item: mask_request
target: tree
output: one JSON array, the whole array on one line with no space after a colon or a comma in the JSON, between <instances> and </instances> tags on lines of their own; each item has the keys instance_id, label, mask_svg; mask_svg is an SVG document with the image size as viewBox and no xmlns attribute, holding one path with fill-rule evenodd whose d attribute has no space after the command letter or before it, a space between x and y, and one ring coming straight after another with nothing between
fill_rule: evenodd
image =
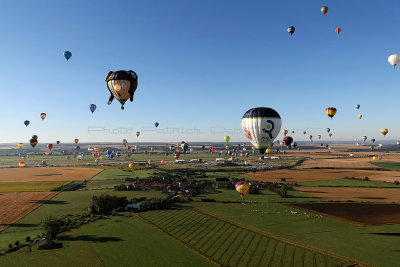
<instances>
[{"instance_id":1,"label":"tree","mask_svg":"<svg viewBox=\"0 0 400 267\"><path fill-rule=\"evenodd\" d=\"M63 227L64 223L59 219L55 218L51 216L47 216L42 222L42 228L44 231L45 236L49 238L49 239L53 239L57 237L57 236L61 231Z\"/></svg>"}]
</instances>

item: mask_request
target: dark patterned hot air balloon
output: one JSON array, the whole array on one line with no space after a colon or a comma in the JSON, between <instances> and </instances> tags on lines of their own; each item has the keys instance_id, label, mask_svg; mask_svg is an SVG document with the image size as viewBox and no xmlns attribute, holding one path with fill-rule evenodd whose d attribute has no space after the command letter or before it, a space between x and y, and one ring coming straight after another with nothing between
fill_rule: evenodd
<instances>
[{"instance_id":1,"label":"dark patterned hot air balloon","mask_svg":"<svg viewBox=\"0 0 400 267\"><path fill-rule=\"evenodd\" d=\"M295 31L295 27L294 26L290 26L290 28L289 26L287 30L290 35L294 35L293 34Z\"/></svg>"},{"instance_id":2,"label":"dark patterned hot air balloon","mask_svg":"<svg viewBox=\"0 0 400 267\"><path fill-rule=\"evenodd\" d=\"M337 111L338 110L334 107L327 107L325 111L329 118L330 116L331 120L335 115Z\"/></svg>"},{"instance_id":3,"label":"dark patterned hot air balloon","mask_svg":"<svg viewBox=\"0 0 400 267\"><path fill-rule=\"evenodd\" d=\"M283 139L284 144L288 147L292 144L293 140L293 138L289 136L285 136Z\"/></svg>"},{"instance_id":4,"label":"dark patterned hot air balloon","mask_svg":"<svg viewBox=\"0 0 400 267\"><path fill-rule=\"evenodd\" d=\"M119 71L110 71L106 77L106 81L108 89L111 95L107 104L111 104L115 97L121 104L121 109L124 109L124 104L129 98L132 103L133 97L138 85L138 75L132 70L127 71L121 70Z\"/></svg>"}]
</instances>

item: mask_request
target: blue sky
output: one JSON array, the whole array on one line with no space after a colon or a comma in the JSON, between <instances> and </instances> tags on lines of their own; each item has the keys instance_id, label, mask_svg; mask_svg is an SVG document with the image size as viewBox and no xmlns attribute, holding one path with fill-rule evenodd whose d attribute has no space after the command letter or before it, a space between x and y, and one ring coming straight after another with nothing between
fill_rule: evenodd
<instances>
[{"instance_id":1,"label":"blue sky","mask_svg":"<svg viewBox=\"0 0 400 267\"><path fill-rule=\"evenodd\" d=\"M400 129L397 112L398 108L400 69L394 69L387 61L388 56L400 52L400 36L397 32L399 1L358 1L354 0L316 1L164 1L10 1L2 3L0 11L1 56L0 71L2 101L0 123L0 142L27 142L32 134L37 134L40 142L72 142L75 137L84 142L118 142L124 138L130 141L223 141L223 136L230 135L232 141L246 141L241 129L241 117L250 108L260 106L273 107L282 116L282 128L299 131L292 137L296 140L306 140L301 131L307 127L312 135L323 134L327 140L325 129L331 127L333 135L332 140L359 140L362 135L383 140L379 132L381 128L390 128L386 139L400 139ZM139 75L139 84L133 103L129 102L122 111L117 100L107 106L109 94L104 80L109 70L132 69ZM327 106L335 106L339 111L332 121L324 113ZM74 54L68 63L61 55L66 49ZM295 34L290 37L286 30L291 24L297 28ZM330 8L328 14L323 16L319 9L325 4ZM93 116L87 107L93 102L97 108ZM40 112L48 113L43 123L39 117ZM32 124L26 128L23 123L27 118ZM343 28L339 36L334 32L337 27ZM161 124L155 131L152 125L157 121ZM138 129L143 134L137 139L135 134ZM357 113L363 114L363 120L356 119ZM359 112L354 108L355 104L361 104Z\"/></svg>"}]
</instances>

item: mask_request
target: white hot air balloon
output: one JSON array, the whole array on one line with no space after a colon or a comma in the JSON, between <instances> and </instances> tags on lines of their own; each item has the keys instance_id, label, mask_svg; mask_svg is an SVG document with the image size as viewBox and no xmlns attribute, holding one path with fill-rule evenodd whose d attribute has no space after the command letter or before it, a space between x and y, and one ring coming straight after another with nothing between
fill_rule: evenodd
<instances>
[{"instance_id":1,"label":"white hot air balloon","mask_svg":"<svg viewBox=\"0 0 400 267\"><path fill-rule=\"evenodd\" d=\"M392 54L394 55L390 55L388 58L388 62L392 65L394 66L392 67L396 67L396 66L400 61L400 55L396 54Z\"/></svg>"},{"instance_id":2,"label":"white hot air balloon","mask_svg":"<svg viewBox=\"0 0 400 267\"><path fill-rule=\"evenodd\" d=\"M243 116L242 119L242 125L243 131L248 140L250 140L254 147L259 150L261 154L264 154L266 150L270 147L272 143L279 133L281 128L281 119L279 114L273 109L265 107L259 107L248 110Z\"/></svg>"}]
</instances>

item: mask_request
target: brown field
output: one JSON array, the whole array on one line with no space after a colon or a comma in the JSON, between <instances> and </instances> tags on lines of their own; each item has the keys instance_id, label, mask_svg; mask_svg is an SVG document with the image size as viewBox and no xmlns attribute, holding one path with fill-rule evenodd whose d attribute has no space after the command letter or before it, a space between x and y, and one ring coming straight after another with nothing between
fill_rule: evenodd
<instances>
[{"instance_id":1,"label":"brown field","mask_svg":"<svg viewBox=\"0 0 400 267\"><path fill-rule=\"evenodd\" d=\"M310 196L320 198L323 200L342 201L346 201L348 200L360 202L360 201L367 202L400 202L400 188L362 188L340 187L296 187L295 189L304 193Z\"/></svg>"},{"instance_id":2,"label":"brown field","mask_svg":"<svg viewBox=\"0 0 400 267\"><path fill-rule=\"evenodd\" d=\"M265 171L260 171L254 174L250 173L246 174L245 177L250 179L267 182L280 182L282 178L286 178L286 182L294 182L317 181L324 180L341 179L347 176L348 177L363 178L368 176L370 180L381 181L393 182L396 180L400 180L400 171L384 171L362 170L336 169L283 169L279 170Z\"/></svg>"},{"instance_id":3,"label":"brown field","mask_svg":"<svg viewBox=\"0 0 400 267\"><path fill-rule=\"evenodd\" d=\"M25 192L21 193L0 193L0 232L9 226L9 225L14 223L41 205L45 201L50 199L55 196L59 192Z\"/></svg>"},{"instance_id":4,"label":"brown field","mask_svg":"<svg viewBox=\"0 0 400 267\"><path fill-rule=\"evenodd\" d=\"M78 168L56 167L50 168L12 168L0 169L0 182L14 182L37 181L65 181L84 180L88 180L102 171L102 169L90 168Z\"/></svg>"},{"instance_id":5,"label":"brown field","mask_svg":"<svg viewBox=\"0 0 400 267\"><path fill-rule=\"evenodd\" d=\"M391 224L400 223L400 205L396 204L378 204L356 203L300 203L296 204L287 204L289 206L330 217L365 226L372 225Z\"/></svg>"}]
</instances>

